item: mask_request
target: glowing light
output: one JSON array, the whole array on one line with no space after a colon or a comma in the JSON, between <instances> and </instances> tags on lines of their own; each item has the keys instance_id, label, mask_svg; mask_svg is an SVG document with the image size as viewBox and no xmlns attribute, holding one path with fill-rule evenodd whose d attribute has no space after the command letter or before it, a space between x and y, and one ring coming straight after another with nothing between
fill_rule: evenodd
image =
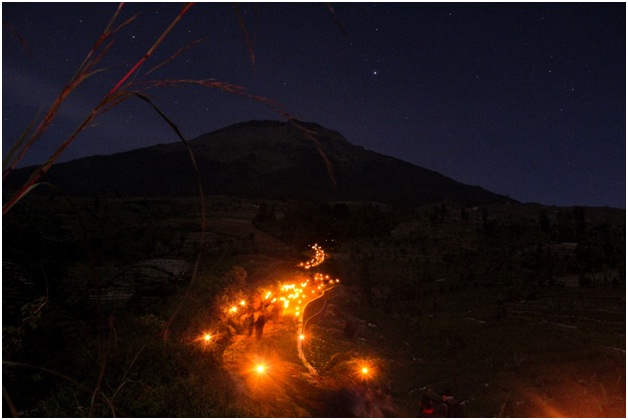
<instances>
[{"instance_id":1,"label":"glowing light","mask_svg":"<svg viewBox=\"0 0 628 420\"><path fill-rule=\"evenodd\" d=\"M257 290L254 296L239 295L241 300L233 299L231 306L224 307L223 312L234 318L239 316L238 312L246 313L252 302L264 301L264 309L260 308L259 311L271 311L274 307L269 307L270 303L277 305L274 310L279 309L283 316L295 316L300 318L301 311L310 302L320 296L335 283L339 283L339 279L333 280L331 276L314 270L306 275L295 278L293 283L279 283L274 286L268 285ZM300 267L311 268L323 263L325 259L325 253L319 245L315 244L310 247L314 254L311 260L299 264ZM207 332L203 332L195 339L208 347L218 339L216 334L211 335ZM303 335L298 335L300 340L303 340ZM360 375L359 366L356 375ZM257 368L251 367L251 372ZM283 302L280 307L278 302ZM358 362L358 366L363 365Z\"/></svg>"},{"instance_id":2,"label":"glowing light","mask_svg":"<svg viewBox=\"0 0 628 420\"><path fill-rule=\"evenodd\" d=\"M207 331L203 332L194 340L200 343L205 347L207 347L211 344L212 340L215 340L216 335L212 335L210 332Z\"/></svg>"},{"instance_id":3,"label":"glowing light","mask_svg":"<svg viewBox=\"0 0 628 420\"><path fill-rule=\"evenodd\" d=\"M256 370L258 374L263 374L266 369L266 368L263 364L259 364L258 366L257 364Z\"/></svg>"},{"instance_id":4,"label":"glowing light","mask_svg":"<svg viewBox=\"0 0 628 420\"><path fill-rule=\"evenodd\" d=\"M310 247L315 251L315 256L310 261L299 263L298 266L307 269L317 266L323 263L325 259L325 253L321 247L316 244Z\"/></svg>"},{"instance_id":5,"label":"glowing light","mask_svg":"<svg viewBox=\"0 0 628 420\"><path fill-rule=\"evenodd\" d=\"M305 335L304 334L300 334L299 336L299 340L303 341L305 339Z\"/></svg>"},{"instance_id":6,"label":"glowing light","mask_svg":"<svg viewBox=\"0 0 628 420\"><path fill-rule=\"evenodd\" d=\"M362 367L361 371L363 375L367 375L369 370L367 367Z\"/></svg>"}]
</instances>

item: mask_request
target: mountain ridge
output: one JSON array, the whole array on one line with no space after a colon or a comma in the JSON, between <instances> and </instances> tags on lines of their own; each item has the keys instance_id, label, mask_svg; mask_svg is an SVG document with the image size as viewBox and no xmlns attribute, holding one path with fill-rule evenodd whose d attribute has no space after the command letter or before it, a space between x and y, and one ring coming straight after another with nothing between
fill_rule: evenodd
<instances>
[{"instance_id":1,"label":"mountain ridge","mask_svg":"<svg viewBox=\"0 0 628 420\"><path fill-rule=\"evenodd\" d=\"M378 201L398 206L415 206L448 200L467 206L516 201L505 196L491 192L481 187L463 184L434 171L354 145L338 132L315 123L296 121L252 120L231 125L199 136L188 142L198 165L205 194L228 195L257 199L346 200ZM122 197L141 196L198 196L197 179L186 146L181 142L152 146L109 155L98 155L55 164L45 178L69 195L96 195ZM32 172L33 167L16 170L6 179L5 188L15 188Z\"/></svg>"}]
</instances>

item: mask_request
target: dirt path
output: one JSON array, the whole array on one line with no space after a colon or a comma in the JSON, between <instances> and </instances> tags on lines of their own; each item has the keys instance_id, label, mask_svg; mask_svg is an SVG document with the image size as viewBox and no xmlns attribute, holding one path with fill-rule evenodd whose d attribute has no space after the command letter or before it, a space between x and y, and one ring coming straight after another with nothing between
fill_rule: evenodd
<instances>
[{"instance_id":1,"label":"dirt path","mask_svg":"<svg viewBox=\"0 0 628 420\"><path fill-rule=\"evenodd\" d=\"M321 410L319 402L328 389L335 387L334 383L311 374L299 359L296 344L296 327L293 322L269 322L265 328L264 335L259 341L254 336L238 335L224 353L225 367L232 373L254 415L262 417L307 417L316 416ZM261 365L265 366L262 373L256 369Z\"/></svg>"},{"instance_id":2,"label":"dirt path","mask_svg":"<svg viewBox=\"0 0 628 420\"><path fill-rule=\"evenodd\" d=\"M371 386L343 370L332 370L320 374L303 358L312 352L300 352L298 344L298 326L295 318L287 317L275 322L268 322L265 327L263 337L257 341L255 336L237 335L224 353L224 363L227 370L231 372L253 416L268 417L386 417L396 416L391 404ZM261 365L265 366L262 373L256 369Z\"/></svg>"}]
</instances>

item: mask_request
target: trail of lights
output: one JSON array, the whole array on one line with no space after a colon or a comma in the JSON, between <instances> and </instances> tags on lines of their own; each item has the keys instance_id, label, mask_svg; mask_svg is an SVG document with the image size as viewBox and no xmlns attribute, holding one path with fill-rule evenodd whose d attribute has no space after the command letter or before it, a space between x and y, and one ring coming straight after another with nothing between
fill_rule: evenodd
<instances>
[{"instance_id":1,"label":"trail of lights","mask_svg":"<svg viewBox=\"0 0 628 420\"><path fill-rule=\"evenodd\" d=\"M279 317L288 317L296 320L295 342L300 360L313 376L319 374L305 357L304 346L312 346L309 350L316 350L316 343L324 343L329 346L334 344L320 337L312 336L306 332L307 323L321 313L327 305L326 298L316 313L308 312L308 318L304 321L304 314L309 304L323 297L325 293L339 284L340 280L319 272L309 271L325 262L326 253L319 245L315 244L311 248L314 252L314 257L306 261L296 265L306 271L296 276L293 280L280 282L245 293L241 291L237 292L236 296L224 297L216 330L202 332L196 340L205 348L209 350L219 341L222 336L237 334L252 334L253 329L259 328L258 323L261 319L261 331L263 331L264 323L270 320L276 322ZM270 369L268 361L255 356L256 361L245 369L247 375L264 383L281 372L276 369ZM354 379L363 383L372 380L376 373L375 367L367 361L354 360ZM256 331L256 338L261 338L261 332ZM224 334L220 330L228 331L228 334Z\"/></svg>"},{"instance_id":2,"label":"trail of lights","mask_svg":"<svg viewBox=\"0 0 628 420\"><path fill-rule=\"evenodd\" d=\"M298 276L294 281L285 282L272 286L260 288L249 293L251 296L245 296L241 293L237 296L225 299L228 303L223 306L221 322L228 323L233 326L239 326L240 330L247 329L245 324L258 319L262 314L266 320L274 319L278 316L285 316L300 318L308 304L319 297L331 287L340 283L339 279L334 279L327 275L317 272L309 272ZM319 245L315 244L311 248L314 252L314 256L308 261L302 262L296 265L307 271L325 262L325 252ZM201 335L200 341L207 344L214 340L206 339ZM304 332L298 331L299 335Z\"/></svg>"},{"instance_id":3,"label":"trail of lights","mask_svg":"<svg viewBox=\"0 0 628 420\"><path fill-rule=\"evenodd\" d=\"M325 260L325 251L315 243L311 248L314 252L314 257L308 261L300 263L296 266L302 268L308 272L298 276L292 281L278 283L273 286L263 287L251 292L246 296L241 292L236 296L224 300L228 303L223 305L221 323L237 327L236 334L245 334L248 329L250 335L255 323L262 317L262 324L269 320L276 321L278 316L293 317L297 322L297 330L295 336L295 340L300 358L304 364L313 374L317 373L304 356L303 345L316 341L331 344L320 337L314 337L306 334L303 316L305 310L309 304L323 296L325 292L338 285L340 280L319 272L309 272L312 268L321 265ZM373 367L361 361L357 367L356 377L364 381L373 378ZM218 333L210 333L206 330L196 339L204 346L209 348L217 341ZM263 360L254 365L252 369L259 376L267 375L268 365ZM311 318L319 313L309 314Z\"/></svg>"},{"instance_id":4,"label":"trail of lights","mask_svg":"<svg viewBox=\"0 0 628 420\"><path fill-rule=\"evenodd\" d=\"M325 253L323 249L319 245L315 244L310 247L315 251L315 256L310 260L306 262L299 263L298 266L304 268L308 270L319 265L323 263L325 259Z\"/></svg>"}]
</instances>

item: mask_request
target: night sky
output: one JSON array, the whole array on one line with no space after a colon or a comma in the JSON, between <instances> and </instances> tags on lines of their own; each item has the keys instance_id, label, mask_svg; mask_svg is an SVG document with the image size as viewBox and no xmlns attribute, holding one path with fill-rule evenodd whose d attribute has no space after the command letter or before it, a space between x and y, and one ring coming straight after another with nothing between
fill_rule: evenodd
<instances>
[{"instance_id":1,"label":"night sky","mask_svg":"<svg viewBox=\"0 0 628 420\"><path fill-rule=\"evenodd\" d=\"M249 93L280 102L285 111L304 121L311 121L341 132L351 143L431 169L465 184L477 185L520 201L556 205L608 206L626 208L626 7L623 3L412 3L384 4L333 3L333 15L326 4L272 3L239 5L240 21L232 4L195 4L134 78L134 82L159 79L214 79L244 86ZM118 6L114 3L3 3L2 76L3 155L40 111L45 111L62 91ZM138 19L115 35L116 42L101 65L106 70L93 76L71 94L51 128L22 161L23 165L43 162L112 87L140 59L179 12L181 4L134 3L124 6L119 22L139 12ZM177 124L187 139L242 121L257 119L283 119L274 110L253 100L214 89L188 86L151 89L148 93L156 105ZM98 119L96 126L83 133L62 156L63 161L96 154L107 154L179 140L165 122L142 100L131 98ZM145 73L186 45L202 37L203 41L147 77ZM252 65L249 43L256 59ZM242 22L249 36L243 36Z\"/></svg>"}]
</instances>

